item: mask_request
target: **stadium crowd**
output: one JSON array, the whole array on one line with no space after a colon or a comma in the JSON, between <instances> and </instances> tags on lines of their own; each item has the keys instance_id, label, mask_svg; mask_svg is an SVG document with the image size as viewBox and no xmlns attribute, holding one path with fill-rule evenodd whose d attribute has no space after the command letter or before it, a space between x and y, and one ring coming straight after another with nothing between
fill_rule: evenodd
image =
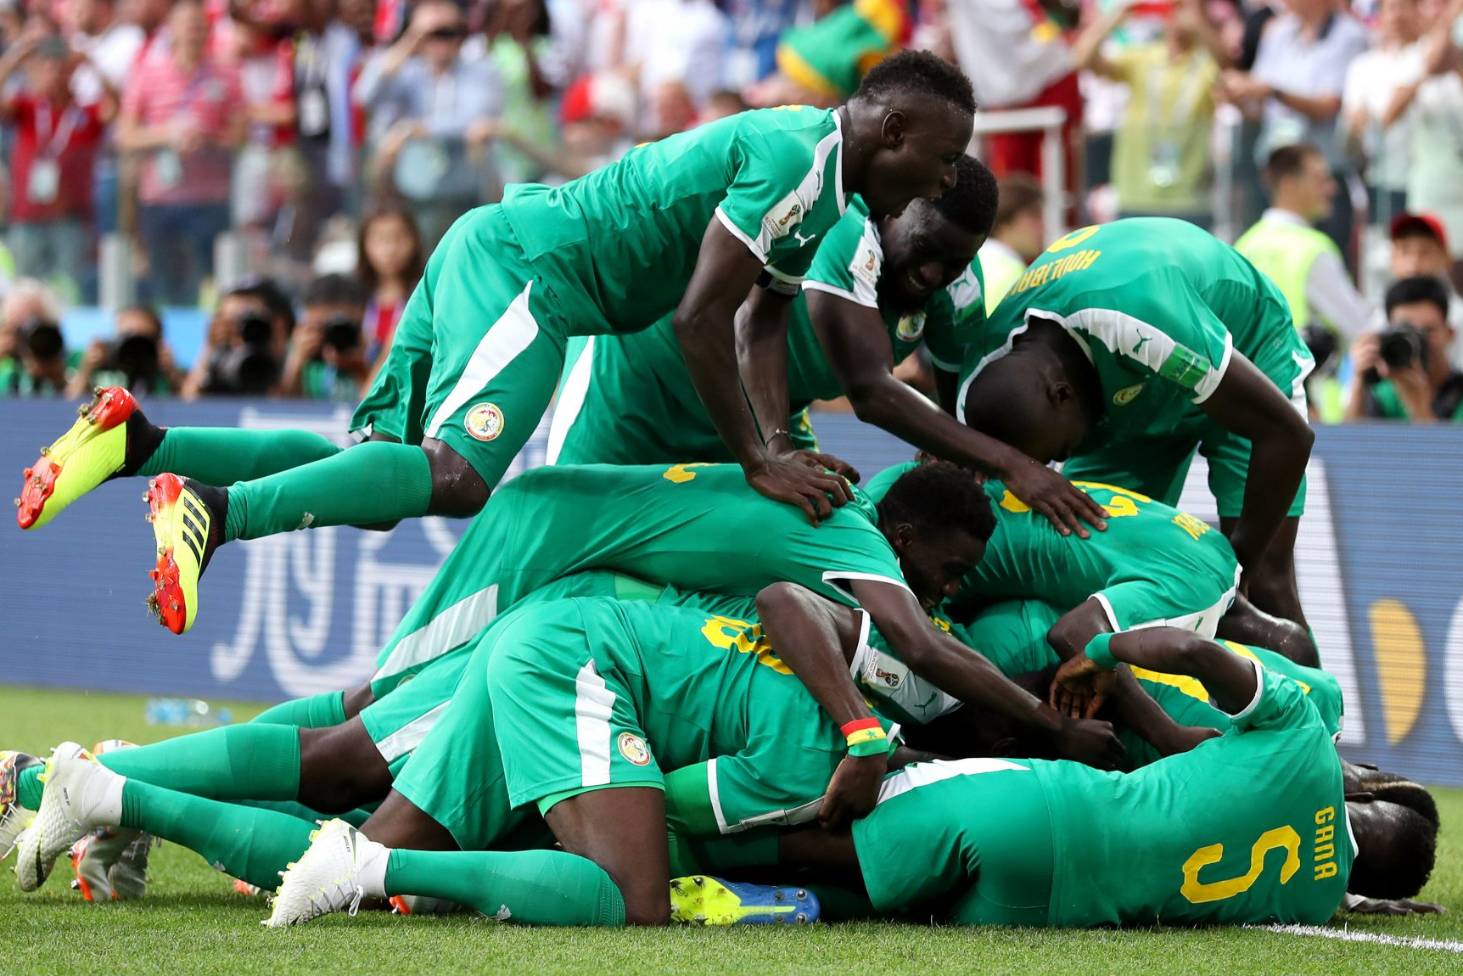
<instances>
[{"instance_id":1,"label":"stadium crowd","mask_svg":"<svg viewBox=\"0 0 1463 976\"><path fill-rule=\"evenodd\" d=\"M1454 39L1459 7L1453 0L1288 0L1284 3L1190 0L1015 3L998 0L477 0L201 0L12 0L0 8L0 88L5 100L0 391L15 394L78 394L115 376L155 395L248 394L355 400L369 385L428 252L457 215L517 182L564 182L617 158L630 146L762 104L832 104L852 91L866 68L900 47L928 48L962 66L985 112L1057 105L1066 113L1064 210L1073 224L1144 215L1180 216L1233 241L1282 287L1319 367L1309 386L1315 419L1459 417L1453 397L1426 395L1450 381L1440 360L1380 358L1387 326L1388 286L1418 273L1441 278L1448 292L1448 321L1417 347L1445 349L1453 366L1463 366L1463 305L1454 289L1463 236L1463 58ZM995 132L981 139L982 155L1004 183L1001 223L984 252L990 305L1056 232L1042 227L1041 132ZM928 388L929 372L914 361L902 375ZM180 362L168 333L188 350Z\"/></svg>"}]
</instances>

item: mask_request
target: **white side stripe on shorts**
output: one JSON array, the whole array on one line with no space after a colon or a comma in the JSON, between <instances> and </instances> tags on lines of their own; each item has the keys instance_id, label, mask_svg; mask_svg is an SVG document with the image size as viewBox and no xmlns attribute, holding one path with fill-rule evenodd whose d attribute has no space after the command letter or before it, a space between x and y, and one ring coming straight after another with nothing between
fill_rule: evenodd
<instances>
[{"instance_id":1,"label":"white side stripe on shorts","mask_svg":"<svg viewBox=\"0 0 1463 976\"><path fill-rule=\"evenodd\" d=\"M497 600L499 585L495 583L456 602L437 615L426 625L403 637L390 651L386 660L371 679L375 681L398 674L434 659L457 647L476 635L497 616Z\"/></svg>"},{"instance_id":2,"label":"white side stripe on shorts","mask_svg":"<svg viewBox=\"0 0 1463 976\"><path fill-rule=\"evenodd\" d=\"M532 284L531 280L481 339L455 385L434 415L424 431L424 436L436 438L443 425L455 412L480 393L498 373L529 347L538 335L539 329L530 312L529 299Z\"/></svg>"},{"instance_id":3,"label":"white side stripe on shorts","mask_svg":"<svg viewBox=\"0 0 1463 976\"><path fill-rule=\"evenodd\" d=\"M563 384L551 421L544 464L553 465L558 464L558 459L569 432L580 415L590 386L595 352L595 336L589 336Z\"/></svg>"},{"instance_id":4,"label":"white side stripe on shorts","mask_svg":"<svg viewBox=\"0 0 1463 976\"><path fill-rule=\"evenodd\" d=\"M388 765L416 748L422 742L445 711L449 703L443 702L384 738L376 744L378 751Z\"/></svg>"},{"instance_id":5,"label":"white side stripe on shorts","mask_svg":"<svg viewBox=\"0 0 1463 976\"><path fill-rule=\"evenodd\" d=\"M593 661L588 661L578 673L575 682L575 707L576 729L581 767L581 785L585 787L607 785L610 781L610 719L616 697L596 671Z\"/></svg>"}]
</instances>

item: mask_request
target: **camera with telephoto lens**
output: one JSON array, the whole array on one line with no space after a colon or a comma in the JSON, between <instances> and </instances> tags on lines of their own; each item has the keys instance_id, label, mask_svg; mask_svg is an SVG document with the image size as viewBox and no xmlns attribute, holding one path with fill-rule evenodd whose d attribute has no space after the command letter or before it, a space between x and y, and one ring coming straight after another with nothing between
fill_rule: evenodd
<instances>
[{"instance_id":1,"label":"camera with telephoto lens","mask_svg":"<svg viewBox=\"0 0 1463 976\"><path fill-rule=\"evenodd\" d=\"M267 393L276 381L279 373L279 364L272 351L273 327L270 318L261 312L248 312L234 320L239 341L216 350L209 365L208 379L204 388L209 393L253 394Z\"/></svg>"},{"instance_id":2,"label":"camera with telephoto lens","mask_svg":"<svg viewBox=\"0 0 1463 976\"><path fill-rule=\"evenodd\" d=\"M1423 331L1411 323L1404 320L1390 326L1380 334L1378 355L1380 359L1392 370L1406 369L1416 364L1426 367L1426 343Z\"/></svg>"},{"instance_id":3,"label":"camera with telephoto lens","mask_svg":"<svg viewBox=\"0 0 1463 976\"><path fill-rule=\"evenodd\" d=\"M109 352L108 367L124 375L127 387L150 389L160 374L160 352L157 340L152 336L141 334L131 334L122 337L113 344Z\"/></svg>"},{"instance_id":4,"label":"camera with telephoto lens","mask_svg":"<svg viewBox=\"0 0 1463 976\"><path fill-rule=\"evenodd\" d=\"M62 355L64 351L64 341L60 327L56 322L42 317L33 317L24 323L21 330L29 353L34 359L44 361L52 360Z\"/></svg>"},{"instance_id":5,"label":"camera with telephoto lens","mask_svg":"<svg viewBox=\"0 0 1463 976\"><path fill-rule=\"evenodd\" d=\"M340 353L352 351L361 344L362 334L360 322L348 316L333 316L322 324L322 342Z\"/></svg>"}]
</instances>

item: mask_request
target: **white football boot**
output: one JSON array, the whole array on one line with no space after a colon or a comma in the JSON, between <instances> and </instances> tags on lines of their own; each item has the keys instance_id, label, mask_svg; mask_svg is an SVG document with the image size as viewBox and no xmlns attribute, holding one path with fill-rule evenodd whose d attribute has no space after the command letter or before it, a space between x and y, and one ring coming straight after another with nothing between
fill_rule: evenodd
<instances>
[{"instance_id":1,"label":"white football boot","mask_svg":"<svg viewBox=\"0 0 1463 976\"><path fill-rule=\"evenodd\" d=\"M88 751L75 742L66 742L55 748L42 776L47 788L33 822L18 838L16 874L21 891L33 891L40 887L49 875L56 859L88 833L100 827L117 826L121 816L123 777L101 766Z\"/></svg>"}]
</instances>

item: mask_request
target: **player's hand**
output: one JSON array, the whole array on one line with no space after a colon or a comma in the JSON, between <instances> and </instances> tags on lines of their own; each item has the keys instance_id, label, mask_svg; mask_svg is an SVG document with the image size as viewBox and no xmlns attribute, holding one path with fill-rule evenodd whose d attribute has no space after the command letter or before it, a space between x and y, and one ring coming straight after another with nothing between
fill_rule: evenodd
<instances>
[{"instance_id":1,"label":"player's hand","mask_svg":"<svg viewBox=\"0 0 1463 976\"><path fill-rule=\"evenodd\" d=\"M1348 913L1395 916L1437 914L1442 914L1446 911L1441 905L1407 899L1374 899L1348 893L1342 910Z\"/></svg>"},{"instance_id":2,"label":"player's hand","mask_svg":"<svg viewBox=\"0 0 1463 976\"><path fill-rule=\"evenodd\" d=\"M757 468L746 470L745 476L749 485L765 497L801 508L814 526L830 515L834 506L841 506L852 498L847 482L839 475L831 473L810 464L796 454L765 458Z\"/></svg>"},{"instance_id":3,"label":"player's hand","mask_svg":"<svg viewBox=\"0 0 1463 976\"><path fill-rule=\"evenodd\" d=\"M1061 757L1075 760L1099 769L1110 770L1122 768L1126 761L1126 751L1109 722L1097 720L1082 719L1072 720L1064 717L1061 730L1057 734L1054 744Z\"/></svg>"},{"instance_id":4,"label":"player's hand","mask_svg":"<svg viewBox=\"0 0 1463 976\"><path fill-rule=\"evenodd\" d=\"M842 830L853 819L865 816L873 810L877 802L880 786L887 769L887 754L861 757L845 756L836 769L825 793L818 815L818 821L825 830Z\"/></svg>"},{"instance_id":5,"label":"player's hand","mask_svg":"<svg viewBox=\"0 0 1463 976\"><path fill-rule=\"evenodd\" d=\"M861 479L860 473L851 465L836 456L816 451L798 450L797 454L813 467L831 470L851 483L858 483Z\"/></svg>"},{"instance_id":6,"label":"player's hand","mask_svg":"<svg viewBox=\"0 0 1463 976\"><path fill-rule=\"evenodd\" d=\"M1090 535L1084 522L1102 531L1106 529L1106 511L1088 495L1074 486L1061 474L1025 456L1020 456L1007 469L1000 472L1002 480L1015 496L1036 512L1046 518L1065 536L1074 533L1086 540Z\"/></svg>"},{"instance_id":7,"label":"player's hand","mask_svg":"<svg viewBox=\"0 0 1463 976\"><path fill-rule=\"evenodd\" d=\"M1052 707L1070 719L1090 719L1097 713L1115 682L1115 674L1103 668L1084 654L1079 654L1064 662L1057 672L1051 686L1049 702Z\"/></svg>"}]
</instances>

